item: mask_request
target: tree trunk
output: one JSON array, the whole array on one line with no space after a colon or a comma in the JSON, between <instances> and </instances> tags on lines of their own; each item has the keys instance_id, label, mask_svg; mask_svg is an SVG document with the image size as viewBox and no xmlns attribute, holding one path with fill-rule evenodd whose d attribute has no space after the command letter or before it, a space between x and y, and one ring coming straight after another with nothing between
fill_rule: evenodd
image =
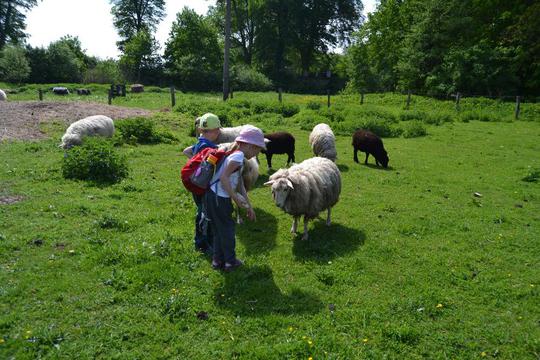
<instances>
[{"instance_id":1,"label":"tree trunk","mask_svg":"<svg viewBox=\"0 0 540 360\"><path fill-rule=\"evenodd\" d=\"M225 33L224 55L223 74L223 99L225 102L228 98L229 92L229 60L230 44L231 22L231 0L226 0L226 10Z\"/></svg>"}]
</instances>

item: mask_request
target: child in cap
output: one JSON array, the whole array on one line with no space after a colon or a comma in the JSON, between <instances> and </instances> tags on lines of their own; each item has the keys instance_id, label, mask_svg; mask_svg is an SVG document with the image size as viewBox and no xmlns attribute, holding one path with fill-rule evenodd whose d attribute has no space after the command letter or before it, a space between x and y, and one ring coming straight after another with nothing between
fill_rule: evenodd
<instances>
[{"instance_id":1,"label":"child in cap","mask_svg":"<svg viewBox=\"0 0 540 360\"><path fill-rule=\"evenodd\" d=\"M211 181L210 189L206 192L204 200L213 235L213 251L212 268L217 269L222 269L229 272L244 263L236 258L235 247L235 222L233 218L233 200L241 208L247 208L247 217L251 220L255 220L256 216L250 202L241 177L241 172L244 159L249 159L257 155L265 146L264 137L262 131L254 126L246 125L237 138L233 147L234 152L225 158ZM235 191L239 187L239 194Z\"/></svg>"},{"instance_id":2,"label":"child in cap","mask_svg":"<svg viewBox=\"0 0 540 360\"><path fill-rule=\"evenodd\" d=\"M211 113L207 113L195 120L196 126L196 133L200 133L197 143L184 149L183 154L190 158L195 155L203 149L208 147L213 148L217 148L215 142L220 134L220 130L221 126L219 118L215 115ZM210 228L206 235L202 232L201 220L202 214L203 196L194 195L192 196L197 207L197 213L195 221L195 249L204 253L212 254L212 238Z\"/></svg>"}]
</instances>

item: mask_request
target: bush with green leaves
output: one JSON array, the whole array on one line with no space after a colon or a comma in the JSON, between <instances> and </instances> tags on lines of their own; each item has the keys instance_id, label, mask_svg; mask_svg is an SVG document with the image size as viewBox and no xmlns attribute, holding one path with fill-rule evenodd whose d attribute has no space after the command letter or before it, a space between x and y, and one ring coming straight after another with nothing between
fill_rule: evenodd
<instances>
[{"instance_id":1,"label":"bush with green leaves","mask_svg":"<svg viewBox=\"0 0 540 360\"><path fill-rule=\"evenodd\" d=\"M414 120L416 121L411 121L407 123L403 126L403 137L408 138L419 137L427 135L427 131L425 126L422 122L418 121Z\"/></svg>"},{"instance_id":2,"label":"bush with green leaves","mask_svg":"<svg viewBox=\"0 0 540 360\"><path fill-rule=\"evenodd\" d=\"M270 79L263 74L252 68L246 65L237 65L231 68L231 85L233 90L250 91L268 91L272 89L273 85Z\"/></svg>"},{"instance_id":3,"label":"bush with green leaves","mask_svg":"<svg viewBox=\"0 0 540 360\"><path fill-rule=\"evenodd\" d=\"M321 107L321 103L316 101L310 100L306 105L307 109L314 110L319 110Z\"/></svg>"},{"instance_id":4,"label":"bush with green leaves","mask_svg":"<svg viewBox=\"0 0 540 360\"><path fill-rule=\"evenodd\" d=\"M163 131L160 132L156 130L154 122L150 119L143 117L138 117L134 118L131 118L120 120L116 122L116 129L120 134L122 140L127 143L154 144L164 142L170 142L176 140L176 139L171 133Z\"/></svg>"},{"instance_id":5,"label":"bush with green leaves","mask_svg":"<svg viewBox=\"0 0 540 360\"><path fill-rule=\"evenodd\" d=\"M62 173L64 178L69 179L87 180L102 183L113 183L118 182L129 175L129 171L126 158L118 153L109 140L97 137L89 137L84 139L83 145L74 147L67 151L62 163Z\"/></svg>"}]
</instances>

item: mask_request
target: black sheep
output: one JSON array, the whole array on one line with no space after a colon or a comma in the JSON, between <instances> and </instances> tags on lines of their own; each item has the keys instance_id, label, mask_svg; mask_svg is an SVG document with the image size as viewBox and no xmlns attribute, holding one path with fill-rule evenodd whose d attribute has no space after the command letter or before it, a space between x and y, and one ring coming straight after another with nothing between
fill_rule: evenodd
<instances>
[{"instance_id":1,"label":"black sheep","mask_svg":"<svg viewBox=\"0 0 540 360\"><path fill-rule=\"evenodd\" d=\"M272 166L271 162L273 154L288 154L287 166L291 162L295 163L295 139L293 135L287 132L278 132L274 133L265 135L266 149L261 152L266 154L268 168L271 168Z\"/></svg>"},{"instance_id":2,"label":"black sheep","mask_svg":"<svg viewBox=\"0 0 540 360\"><path fill-rule=\"evenodd\" d=\"M384 168L387 168L389 159L387 153L384 148L382 141L378 136L373 133L369 131L360 129L353 134L353 138L352 143L354 150L354 162L359 163L358 159L357 152L361 151L366 153L365 164L367 164L368 158L370 154L375 158L377 166L381 163Z\"/></svg>"}]
</instances>

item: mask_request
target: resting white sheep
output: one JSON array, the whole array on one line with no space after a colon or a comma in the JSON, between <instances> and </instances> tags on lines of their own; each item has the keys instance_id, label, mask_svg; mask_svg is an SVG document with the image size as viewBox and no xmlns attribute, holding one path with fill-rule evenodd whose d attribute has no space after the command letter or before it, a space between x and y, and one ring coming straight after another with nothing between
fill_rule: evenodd
<instances>
[{"instance_id":1,"label":"resting white sheep","mask_svg":"<svg viewBox=\"0 0 540 360\"><path fill-rule=\"evenodd\" d=\"M264 185L272 187L272 194L275 204L287 213L292 215L294 220L291 230L292 234L296 232L299 218L304 215L304 230L302 240L308 239L308 221L317 217L321 211L327 210L327 217L326 224L330 226L331 220L331 208L338 202L341 189L341 175L335 163L328 159L320 157L315 157L306 160L299 164L294 165L288 169L281 169L274 173Z\"/></svg>"},{"instance_id":2,"label":"resting white sheep","mask_svg":"<svg viewBox=\"0 0 540 360\"><path fill-rule=\"evenodd\" d=\"M258 178L259 174L259 164L257 159L258 158L254 157L248 160L244 159L242 170L242 179L246 192L253 188ZM231 143L223 143L219 145L219 149L229 151L232 147L234 143L230 142ZM240 223L242 222L238 209L237 210L237 222Z\"/></svg>"},{"instance_id":3,"label":"resting white sheep","mask_svg":"<svg viewBox=\"0 0 540 360\"><path fill-rule=\"evenodd\" d=\"M7 100L7 96L5 92L4 91L0 89L0 101L5 101Z\"/></svg>"},{"instance_id":4,"label":"resting white sheep","mask_svg":"<svg viewBox=\"0 0 540 360\"><path fill-rule=\"evenodd\" d=\"M309 137L309 142L316 157L317 156L324 157L329 159L335 162L337 157L337 153L335 145L335 137L331 129L327 124L322 123L315 126L312 131Z\"/></svg>"},{"instance_id":5,"label":"resting white sheep","mask_svg":"<svg viewBox=\"0 0 540 360\"><path fill-rule=\"evenodd\" d=\"M112 137L114 132L114 124L112 119L103 115L93 115L95 116L90 116L72 123L68 128L62 138L61 148L68 149L74 146L82 144L83 137L88 136L95 136Z\"/></svg>"}]
</instances>

